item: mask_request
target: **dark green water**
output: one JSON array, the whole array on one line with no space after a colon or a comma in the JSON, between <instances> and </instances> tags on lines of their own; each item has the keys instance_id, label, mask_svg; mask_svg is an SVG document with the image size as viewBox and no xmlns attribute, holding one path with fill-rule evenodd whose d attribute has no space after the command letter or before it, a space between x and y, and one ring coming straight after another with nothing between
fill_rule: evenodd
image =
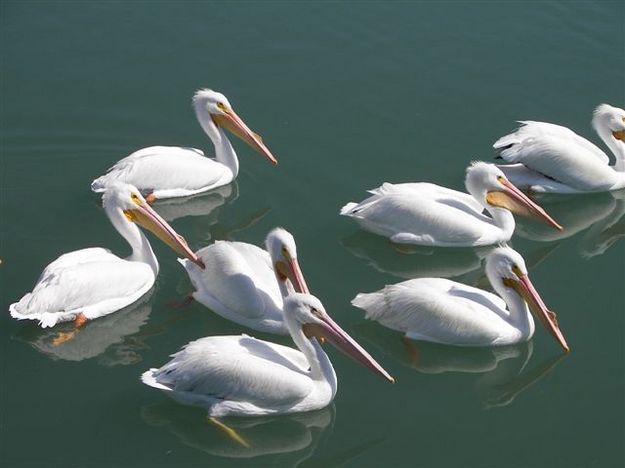
<instances>
[{"instance_id":1,"label":"dark green water","mask_svg":"<svg viewBox=\"0 0 625 468\"><path fill-rule=\"evenodd\" d=\"M542 203L568 228L560 237L529 222L522 223L512 243L527 259L534 284L556 312L573 351L563 359L555 342L540 327L531 343L498 350L462 350L402 343L400 335L363 320L360 311L348 305L353 295L410 277L446 274L473 284L483 284L480 262L473 250L401 252L337 214L340 207L382 183L426 180L461 189L464 169L471 159L492 159L491 143L524 118L562 123L597 142L589 123L593 108L603 101L622 107L625 102L625 7L623 2L493 2L331 3L15 2L0 2L1 102L1 310L1 378L0 465L10 467L270 466L613 467L625 463L624 248L623 194L543 198ZM127 247L108 222L88 184L116 160L139 148L158 143L212 149L191 111L190 97L200 86L224 91L239 114L263 137L281 163L275 168L237 141L242 171L234 186L183 205L156 207L174 219L173 224L196 249L217 238L260 243L270 228L282 224L296 235L300 260L311 288L337 320L367 347L398 380L394 387L330 350L339 380L339 392L331 408L310 414L232 422L252 446L244 450L204 421L205 410L178 405L138 381L142 370L163 364L170 353L197 336L240 333L244 330L195 304L181 310L170 306L191 288L170 250L153 241L163 268L152 296L137 308L90 323L68 347L50 347L51 334L9 318L8 305L29 291L43 267L61 253L89 246L105 246L126 255Z\"/></svg>"}]
</instances>

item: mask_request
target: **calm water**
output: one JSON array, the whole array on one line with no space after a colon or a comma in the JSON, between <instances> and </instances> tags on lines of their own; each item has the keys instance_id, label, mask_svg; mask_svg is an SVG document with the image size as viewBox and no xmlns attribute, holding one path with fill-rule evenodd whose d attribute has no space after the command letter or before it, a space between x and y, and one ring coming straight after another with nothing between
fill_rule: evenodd
<instances>
[{"instance_id":1,"label":"calm water","mask_svg":"<svg viewBox=\"0 0 625 468\"><path fill-rule=\"evenodd\" d=\"M559 122L598 142L588 122L598 103L625 104L625 5L621 2L455 2L289 4L285 2L187 3L2 2L0 6L0 46L2 57L1 310L30 290L42 268L61 253L88 246L106 246L123 255L128 248L110 225L88 183L115 161L134 150L152 144L186 145L213 151L191 111L190 96L200 86L225 92L239 114L263 137L281 163L275 168L237 141L242 171L234 185L184 203L157 206L196 249L218 238L260 243L270 228L282 224L295 234L308 283L335 318L373 353L398 380L393 387L332 350L340 390L332 406L315 414L231 421L252 446L244 450L205 422L205 410L180 406L138 381L142 370L165 363L169 354L197 336L240 333L244 330L196 304L181 309L171 306L191 290L187 278L168 248L153 242L163 268L152 296L132 309L91 323L67 346L51 347L52 334L2 315L0 331L2 377L0 465L57 467L224 466L436 466L622 467L625 411L624 294L625 194L542 198L542 202L568 229L559 235L530 222L521 223L512 243L527 259L533 281L558 318L574 352L562 359L558 346L542 328L528 344L496 350L460 350L402 342L399 334L363 320L361 312L348 304L353 295L410 277L441 275L484 286L479 251L398 250L337 214L340 207L381 183L426 180L461 189L465 166L473 159L492 159L491 143L523 118Z\"/></svg>"}]
</instances>

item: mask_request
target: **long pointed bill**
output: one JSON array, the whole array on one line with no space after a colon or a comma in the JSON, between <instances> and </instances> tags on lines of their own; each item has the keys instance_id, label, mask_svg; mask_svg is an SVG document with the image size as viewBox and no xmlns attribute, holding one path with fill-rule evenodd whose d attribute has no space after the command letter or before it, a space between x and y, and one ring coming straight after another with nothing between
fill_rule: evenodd
<instances>
[{"instance_id":1,"label":"long pointed bill","mask_svg":"<svg viewBox=\"0 0 625 468\"><path fill-rule=\"evenodd\" d=\"M296 258L290 258L286 263L282 261L276 262L275 267L276 268L279 280L284 281L288 278L293 286L295 292L308 294L310 293L308 287Z\"/></svg>"},{"instance_id":2,"label":"long pointed bill","mask_svg":"<svg viewBox=\"0 0 625 468\"><path fill-rule=\"evenodd\" d=\"M571 351L559 327L555 313L549 310L536 290L527 275L521 275L518 280L505 278L504 283L514 289L527 303L532 313L543 325L558 342L567 353Z\"/></svg>"},{"instance_id":3,"label":"long pointed bill","mask_svg":"<svg viewBox=\"0 0 625 468\"><path fill-rule=\"evenodd\" d=\"M252 131L232 109L227 109L225 114L213 114L211 116L215 124L228 130L240 138L257 151L266 157L272 164L276 165L278 162L267 147L264 144L261 137Z\"/></svg>"},{"instance_id":4,"label":"long pointed bill","mask_svg":"<svg viewBox=\"0 0 625 468\"><path fill-rule=\"evenodd\" d=\"M487 193L487 201L492 205L505 208L516 214L537 218L558 230L563 230L563 227L547 214L545 210L539 206L508 180L504 180L500 182L504 187L503 191L492 191Z\"/></svg>"},{"instance_id":5,"label":"long pointed bill","mask_svg":"<svg viewBox=\"0 0 625 468\"><path fill-rule=\"evenodd\" d=\"M302 328L306 336L326 339L341 351L361 364L392 383L395 383L395 379L389 375L387 371L365 350L325 313L322 310L319 317L322 322L321 324L304 324Z\"/></svg>"},{"instance_id":6,"label":"long pointed bill","mask_svg":"<svg viewBox=\"0 0 625 468\"><path fill-rule=\"evenodd\" d=\"M203 263L190 249L185 239L181 236L157 213L145 202L138 204L136 208L124 210L125 215L132 221L137 223L154 233L157 237L175 251L179 255L188 259L202 268L205 267Z\"/></svg>"}]
</instances>

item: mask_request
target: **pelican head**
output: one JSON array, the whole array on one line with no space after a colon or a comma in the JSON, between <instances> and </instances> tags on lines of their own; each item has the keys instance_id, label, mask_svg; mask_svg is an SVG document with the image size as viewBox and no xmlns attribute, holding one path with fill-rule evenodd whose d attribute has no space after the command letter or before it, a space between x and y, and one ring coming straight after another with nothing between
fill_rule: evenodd
<instances>
[{"instance_id":1,"label":"pelican head","mask_svg":"<svg viewBox=\"0 0 625 468\"><path fill-rule=\"evenodd\" d=\"M478 161L472 163L467 169L466 173L465 184L468 192L481 202L486 207L503 208L517 214L536 218L559 230L564 229L540 207L508 180L500 169L493 164Z\"/></svg>"},{"instance_id":2,"label":"pelican head","mask_svg":"<svg viewBox=\"0 0 625 468\"><path fill-rule=\"evenodd\" d=\"M508 247L500 247L493 250L486 259L486 272L493 285L498 284L510 292L514 291L526 302L531 312L543 325L558 342L567 353L571 350L559 328L555 313L549 310L534 287L529 278L528 273L523 257L516 251Z\"/></svg>"},{"instance_id":3,"label":"pelican head","mask_svg":"<svg viewBox=\"0 0 625 468\"><path fill-rule=\"evenodd\" d=\"M605 104L601 104L595 109L592 122L595 129L599 132L599 127L606 127L611 132L613 137L618 140L625 141L625 110Z\"/></svg>"},{"instance_id":4,"label":"pelican head","mask_svg":"<svg viewBox=\"0 0 625 468\"><path fill-rule=\"evenodd\" d=\"M208 113L216 126L227 129L240 138L257 151L264 156L273 164L277 164L277 161L270 151L264 144L261 137L252 131L234 111L227 98L221 93L208 89L201 89L196 92L193 98L193 104L197 114Z\"/></svg>"},{"instance_id":5,"label":"pelican head","mask_svg":"<svg viewBox=\"0 0 625 468\"><path fill-rule=\"evenodd\" d=\"M293 293L284 300L284 314L289 328L294 325L301 329L309 339L326 339L340 350L355 360L392 383L396 382L377 361L376 361L328 315L319 299L309 294Z\"/></svg>"},{"instance_id":6,"label":"pelican head","mask_svg":"<svg viewBox=\"0 0 625 468\"><path fill-rule=\"evenodd\" d=\"M268 234L265 241L266 248L270 255L276 276L278 280L283 282L289 279L296 292L308 293L309 291L298 263L296 245L293 236L287 231L281 227L277 227Z\"/></svg>"},{"instance_id":7,"label":"pelican head","mask_svg":"<svg viewBox=\"0 0 625 468\"><path fill-rule=\"evenodd\" d=\"M136 187L129 184L119 182L115 182L108 187L103 196L102 200L104 209L109 213L114 212L120 212L124 214L120 218L129 223L138 224L154 233L157 237L171 248L179 255L184 257L204 268L202 261L191 251L183 237L178 234L165 220L152 209ZM114 216L110 216L112 221L118 218Z\"/></svg>"}]
</instances>

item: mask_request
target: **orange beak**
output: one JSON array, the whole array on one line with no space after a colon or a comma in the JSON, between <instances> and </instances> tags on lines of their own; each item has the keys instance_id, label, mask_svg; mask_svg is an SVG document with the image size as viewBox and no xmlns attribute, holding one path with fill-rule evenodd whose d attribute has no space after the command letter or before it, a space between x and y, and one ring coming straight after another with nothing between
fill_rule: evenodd
<instances>
[{"instance_id":1,"label":"orange beak","mask_svg":"<svg viewBox=\"0 0 625 468\"><path fill-rule=\"evenodd\" d=\"M225 114L211 114L211 118L217 126L225 128L240 138L258 152L265 156L272 164L276 165L278 162L263 142L261 137L252 131L232 109L225 109Z\"/></svg>"}]
</instances>

